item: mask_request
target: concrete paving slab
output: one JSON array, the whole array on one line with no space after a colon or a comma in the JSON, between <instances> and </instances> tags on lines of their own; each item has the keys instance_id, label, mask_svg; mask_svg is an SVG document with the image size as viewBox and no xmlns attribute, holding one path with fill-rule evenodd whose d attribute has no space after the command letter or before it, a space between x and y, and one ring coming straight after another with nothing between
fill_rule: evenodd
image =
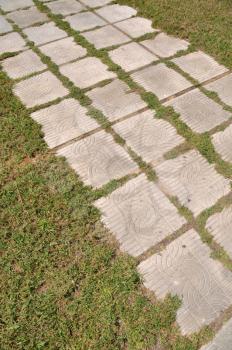
<instances>
[{"instance_id":1,"label":"concrete paving slab","mask_svg":"<svg viewBox=\"0 0 232 350\"><path fill-rule=\"evenodd\" d=\"M48 19L47 15L39 11L38 10L35 6L25 10L19 10L8 14L7 17L8 18L15 22L20 28L24 28L30 26L40 23L48 21Z\"/></svg>"},{"instance_id":2,"label":"concrete paving slab","mask_svg":"<svg viewBox=\"0 0 232 350\"><path fill-rule=\"evenodd\" d=\"M111 2L113 0L82 0L83 3L87 6L91 8L93 8L103 6Z\"/></svg>"},{"instance_id":3,"label":"concrete paving slab","mask_svg":"<svg viewBox=\"0 0 232 350\"><path fill-rule=\"evenodd\" d=\"M205 88L212 91L216 92L222 101L226 104L230 106L232 106L232 74L230 74L226 76L213 82L206 85Z\"/></svg>"},{"instance_id":4,"label":"concrete paving slab","mask_svg":"<svg viewBox=\"0 0 232 350\"><path fill-rule=\"evenodd\" d=\"M153 93L160 99L164 99L173 95L190 87L191 87L191 83L188 81L178 73L172 69L168 68L165 64L161 63L161 64L156 65L145 68L139 71L132 74L131 76L133 80L144 88L144 89Z\"/></svg>"},{"instance_id":5,"label":"concrete paving slab","mask_svg":"<svg viewBox=\"0 0 232 350\"><path fill-rule=\"evenodd\" d=\"M223 131L221 131L217 133L212 136L212 141L214 146L216 150L222 158L224 160L232 163L232 125L231 125L228 127Z\"/></svg>"},{"instance_id":6,"label":"concrete paving slab","mask_svg":"<svg viewBox=\"0 0 232 350\"><path fill-rule=\"evenodd\" d=\"M17 33L13 32L14 33L9 33L5 35L0 36L0 54L2 54L8 52L15 52L20 51L26 49L26 43L22 37Z\"/></svg>"},{"instance_id":7,"label":"concrete paving slab","mask_svg":"<svg viewBox=\"0 0 232 350\"><path fill-rule=\"evenodd\" d=\"M102 28L91 31L84 33L83 34L84 37L98 49L104 48L116 45L119 45L130 41L131 39L127 36L122 33L115 28L109 25Z\"/></svg>"},{"instance_id":8,"label":"concrete paving slab","mask_svg":"<svg viewBox=\"0 0 232 350\"><path fill-rule=\"evenodd\" d=\"M113 179L117 179L127 175L137 170L137 165L131 160L129 156L122 147L115 143L111 135L102 130L101 132L96 133L58 151L58 155L66 157L69 164L80 176L80 177L86 185L90 185L94 187L101 187Z\"/></svg>"},{"instance_id":9,"label":"concrete paving slab","mask_svg":"<svg viewBox=\"0 0 232 350\"><path fill-rule=\"evenodd\" d=\"M0 6L2 10L6 12L11 11L17 10L17 9L29 7L34 5L33 1L31 0L0 0Z\"/></svg>"},{"instance_id":10,"label":"concrete paving slab","mask_svg":"<svg viewBox=\"0 0 232 350\"><path fill-rule=\"evenodd\" d=\"M163 193L159 189L154 183L147 180L145 175L142 174L126 183L126 184L116 190L107 197L99 199L95 204L102 211L102 220L106 227L111 230L119 242L121 250L125 251L134 256L137 256L146 251L147 249L160 242L169 235L181 227L185 223L185 219L180 216L177 210Z\"/></svg>"},{"instance_id":11,"label":"concrete paving slab","mask_svg":"<svg viewBox=\"0 0 232 350\"><path fill-rule=\"evenodd\" d=\"M66 99L61 102L57 104L41 110L32 113L31 117L40 124L42 125L42 130L46 136L44 138L50 148L56 147L74 138L78 137L87 133L99 127L96 121L88 116L87 115L87 110L79 104L79 102L73 99Z\"/></svg>"},{"instance_id":12,"label":"concrete paving slab","mask_svg":"<svg viewBox=\"0 0 232 350\"><path fill-rule=\"evenodd\" d=\"M134 17L115 24L115 26L131 37L133 38L137 38L146 34L154 32L158 30L156 30L152 28L152 22L149 20L144 18L138 17Z\"/></svg>"},{"instance_id":13,"label":"concrete paving slab","mask_svg":"<svg viewBox=\"0 0 232 350\"><path fill-rule=\"evenodd\" d=\"M50 57L52 61L58 65L70 62L70 61L83 57L87 54L87 50L81 46L75 43L73 38L72 37L69 37L41 46L40 49L45 55Z\"/></svg>"},{"instance_id":14,"label":"concrete paving slab","mask_svg":"<svg viewBox=\"0 0 232 350\"><path fill-rule=\"evenodd\" d=\"M201 348L200 350L230 350L232 342L232 319L228 320L230 321L227 321L216 335L214 339L209 343Z\"/></svg>"},{"instance_id":15,"label":"concrete paving slab","mask_svg":"<svg viewBox=\"0 0 232 350\"><path fill-rule=\"evenodd\" d=\"M232 285L232 273L228 270L219 262L211 258L211 251L207 245L202 242L196 231L191 230L173 241L162 251L150 257L139 265L138 269L144 279L145 286L154 292L158 298L163 299L167 294L176 295L181 299L182 303L177 312L177 321L184 336L199 331L202 327L207 325L216 320L219 315L231 305Z\"/></svg>"},{"instance_id":16,"label":"concrete paving slab","mask_svg":"<svg viewBox=\"0 0 232 350\"><path fill-rule=\"evenodd\" d=\"M138 12L134 9L128 6L124 6L117 4L112 4L114 5L109 5L96 10L95 12L101 16L106 20L111 23L118 22L136 15L137 13Z\"/></svg>"},{"instance_id":17,"label":"concrete paving slab","mask_svg":"<svg viewBox=\"0 0 232 350\"><path fill-rule=\"evenodd\" d=\"M182 70L201 83L221 74L229 70L227 68L223 66L218 64L213 58L200 51L196 52L194 52L184 56L177 58L173 59L172 61L179 66Z\"/></svg>"},{"instance_id":18,"label":"concrete paving slab","mask_svg":"<svg viewBox=\"0 0 232 350\"><path fill-rule=\"evenodd\" d=\"M123 82L119 80L116 80L108 84L103 87L99 87L94 89L87 93L88 96L92 101L94 107L102 111L105 117L107 117L111 122L146 107L145 103L136 92L132 92L128 86Z\"/></svg>"},{"instance_id":19,"label":"concrete paving slab","mask_svg":"<svg viewBox=\"0 0 232 350\"><path fill-rule=\"evenodd\" d=\"M176 38L172 36L170 36L164 33L160 33L153 39L146 40L141 42L141 44L148 48L151 51L161 57L169 57L175 55L178 51L187 50L189 45L187 41Z\"/></svg>"},{"instance_id":20,"label":"concrete paving slab","mask_svg":"<svg viewBox=\"0 0 232 350\"><path fill-rule=\"evenodd\" d=\"M169 101L165 103L165 105L172 106L177 113L180 114L180 119L184 121L192 130L196 132L201 133L208 131L228 120L232 115L232 114L224 110L220 105L209 98L199 90L195 88L195 90L188 92L185 94Z\"/></svg>"},{"instance_id":21,"label":"concrete paving slab","mask_svg":"<svg viewBox=\"0 0 232 350\"><path fill-rule=\"evenodd\" d=\"M231 259L232 257L232 242L231 238L232 228L232 206L225 208L222 211L211 216L209 218L207 221L206 226L207 229L214 238L214 239L219 245L223 247L230 257Z\"/></svg>"},{"instance_id":22,"label":"concrete paving slab","mask_svg":"<svg viewBox=\"0 0 232 350\"><path fill-rule=\"evenodd\" d=\"M109 71L107 66L98 59L94 57L87 57L76 62L65 65L60 68L60 72L67 77L76 85L81 88L86 88L94 85L101 81L108 79L114 78L116 76L115 73Z\"/></svg>"},{"instance_id":23,"label":"concrete paving slab","mask_svg":"<svg viewBox=\"0 0 232 350\"><path fill-rule=\"evenodd\" d=\"M12 26L11 25L5 18L6 17L0 16L0 34L8 33L9 32L13 30Z\"/></svg>"},{"instance_id":24,"label":"concrete paving slab","mask_svg":"<svg viewBox=\"0 0 232 350\"><path fill-rule=\"evenodd\" d=\"M29 40L34 42L36 45L40 45L57 40L62 38L67 37L67 36L66 32L56 27L54 23L45 23L45 24L38 26L30 27L23 30L24 34L28 35Z\"/></svg>"},{"instance_id":25,"label":"concrete paving slab","mask_svg":"<svg viewBox=\"0 0 232 350\"><path fill-rule=\"evenodd\" d=\"M109 55L112 60L117 64L122 67L125 71L129 71L134 70L158 60L158 58L154 55L150 53L140 45L134 42L121 46L118 48L109 52Z\"/></svg>"},{"instance_id":26,"label":"concrete paving slab","mask_svg":"<svg viewBox=\"0 0 232 350\"><path fill-rule=\"evenodd\" d=\"M95 14L91 12L84 12L75 15L66 17L65 19L70 25L73 29L81 32L82 31L89 30L94 28L103 26L107 24L107 22L106 22Z\"/></svg>"},{"instance_id":27,"label":"concrete paving slab","mask_svg":"<svg viewBox=\"0 0 232 350\"><path fill-rule=\"evenodd\" d=\"M75 0L59 0L51 2L50 2L45 5L55 14L60 14L64 16L71 14L77 13L85 9L85 8L82 4Z\"/></svg>"},{"instance_id":28,"label":"concrete paving slab","mask_svg":"<svg viewBox=\"0 0 232 350\"><path fill-rule=\"evenodd\" d=\"M174 159L167 160L156 167L155 170L158 176L161 185L165 192L172 196L177 197L182 205L186 207L191 211L192 211L195 217L201 213L204 210L214 205L222 197L226 195L230 192L230 182L217 173L213 165L209 164L204 157L194 150L183 154Z\"/></svg>"},{"instance_id":29,"label":"concrete paving slab","mask_svg":"<svg viewBox=\"0 0 232 350\"><path fill-rule=\"evenodd\" d=\"M56 77L52 73L48 72L44 72L44 73L34 76L28 79L22 81L16 84L14 88L14 92L27 107L32 107L46 103L54 100L60 97L63 97L68 94L68 91Z\"/></svg>"},{"instance_id":30,"label":"concrete paving slab","mask_svg":"<svg viewBox=\"0 0 232 350\"><path fill-rule=\"evenodd\" d=\"M16 56L12 57L9 58L3 61L2 64L3 70L7 73L10 78L14 79L21 78L30 74L42 71L43 70L48 68L45 64L44 65L38 55L36 54L31 50L27 50L27 51L21 53Z\"/></svg>"},{"instance_id":31,"label":"concrete paving slab","mask_svg":"<svg viewBox=\"0 0 232 350\"><path fill-rule=\"evenodd\" d=\"M156 165L164 160L163 155L170 150L184 142L183 138L177 134L176 129L167 122L163 120L154 118L154 111L148 110L133 117L119 123L113 126L113 129L126 141L127 145L133 149L145 162L152 163Z\"/></svg>"}]
</instances>

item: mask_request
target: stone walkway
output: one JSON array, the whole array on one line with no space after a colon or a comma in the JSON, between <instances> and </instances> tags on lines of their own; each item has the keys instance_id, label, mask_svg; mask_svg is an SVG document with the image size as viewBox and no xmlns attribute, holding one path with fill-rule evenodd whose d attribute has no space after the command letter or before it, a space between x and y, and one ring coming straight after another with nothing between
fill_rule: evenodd
<instances>
[{"instance_id":1,"label":"stone walkway","mask_svg":"<svg viewBox=\"0 0 232 350\"><path fill-rule=\"evenodd\" d=\"M47 6L47 11L40 12L32 0L0 0L0 54L15 52L19 54L2 60L2 68L15 81L14 92L31 112L31 117L41 125L48 146L66 159L85 184L100 188L113 180L125 178L126 182L108 195L98 200L95 204L101 211L104 224L117 239L121 249L138 259L138 269L144 281L144 285L162 300L167 294L178 295L182 302L177 314L177 321L184 336L201 330L203 326L221 323L221 327L212 342L203 346L202 350L232 350L232 314L232 273L219 260L211 258L216 246L232 262L232 218L231 175L226 172L232 165L232 73L209 56L200 51L192 52L187 41L172 37L153 28L149 20L136 16L136 10L130 7L108 4L110 0L75 0L39 1ZM190 135L204 141L206 137L204 132L208 132L206 148L213 145L216 151L215 162L210 164L202 154L188 142ZM60 15L71 27L65 31L49 18L49 13ZM209 245L202 240L201 223L203 217L207 217L203 228L212 238L214 243ZM80 32L79 43L69 34ZM46 56L53 62L47 65L40 60ZM107 50L97 57L94 48ZM152 99L155 110L148 107L148 98ZM70 86L79 88L76 95L71 93ZM51 64L59 69L57 74L51 72ZM154 178L146 177L148 167ZM122 70L109 70L117 64ZM83 96L89 99L89 103L83 105ZM162 115L156 115L155 109L164 111ZM171 119L164 117L171 113Z\"/></svg>"}]
</instances>

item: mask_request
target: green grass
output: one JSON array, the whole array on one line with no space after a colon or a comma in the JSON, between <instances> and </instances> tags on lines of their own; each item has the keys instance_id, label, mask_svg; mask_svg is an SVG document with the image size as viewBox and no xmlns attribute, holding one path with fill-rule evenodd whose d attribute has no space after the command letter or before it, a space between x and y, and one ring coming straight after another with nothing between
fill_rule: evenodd
<instances>
[{"instance_id":1,"label":"green grass","mask_svg":"<svg viewBox=\"0 0 232 350\"><path fill-rule=\"evenodd\" d=\"M176 298L167 298L164 302L152 301L142 290L134 259L120 253L112 237L102 226L99 220L99 213L92 205L93 201L104 193L83 186L76 175L63 160L55 157L46 147L42 139L42 134L38 125L32 121L26 110L12 93L12 84L2 71L0 77L0 113L1 117L0 132L1 185L0 200L1 240L1 268L0 285L1 303L0 307L1 321L0 350L17 349L23 350L36 349L100 349L149 349L160 336L169 349L183 349L196 350L202 338L188 340L180 336L174 324L176 312L180 304ZM208 335L206 330L202 336Z\"/></svg>"},{"instance_id":2,"label":"green grass","mask_svg":"<svg viewBox=\"0 0 232 350\"><path fill-rule=\"evenodd\" d=\"M183 38L188 39L196 49L200 49L216 58L221 63L232 69L232 15L231 0L187 0L183 1L177 0L119 0L117 3L129 5L137 9L141 15L152 20L155 28L161 29L170 34Z\"/></svg>"},{"instance_id":3,"label":"green grass","mask_svg":"<svg viewBox=\"0 0 232 350\"><path fill-rule=\"evenodd\" d=\"M143 290L136 269L136 261L126 255L121 254L111 234L104 229L100 222L100 214L92 205L94 200L116 188L120 182L113 181L101 190L94 191L80 182L77 176L68 166L63 159L56 158L47 148L43 140L40 128L30 117L28 112L12 93L12 82L0 71L0 181L1 185L0 202L1 237L0 246L1 252L0 293L1 297L0 314L0 350L24 350L60 349L71 350L115 350L119 349L140 350L150 350L158 338L169 350L196 350L213 334L207 329L189 339L181 337L175 323L176 312L181 303L175 298L168 297L165 301L160 302ZM188 38L193 45L209 53L232 69L232 30L231 9L228 1L205 1L119 0L140 9L140 15L154 19L155 26L178 36ZM209 161L216 162L221 171L231 177L231 169L215 155L208 134L198 137L191 132L171 110L161 107L154 95L141 91L142 96L150 106L156 110L158 117L164 117L173 123L180 133L184 135L191 146L199 149ZM126 73L111 63L106 50L97 50L54 14L52 19L88 49L89 54L99 57L125 81L133 88L138 88ZM75 87L67 79L66 83L71 91L71 95L87 106L89 102L81 90ZM104 124L105 120L98 111L91 109L90 114ZM56 66L46 59L49 69L55 74L60 74ZM207 215L198 219L199 228L203 231ZM150 169L138 159L142 169L150 174ZM35 2L42 10L46 10L45 6Z\"/></svg>"}]
</instances>

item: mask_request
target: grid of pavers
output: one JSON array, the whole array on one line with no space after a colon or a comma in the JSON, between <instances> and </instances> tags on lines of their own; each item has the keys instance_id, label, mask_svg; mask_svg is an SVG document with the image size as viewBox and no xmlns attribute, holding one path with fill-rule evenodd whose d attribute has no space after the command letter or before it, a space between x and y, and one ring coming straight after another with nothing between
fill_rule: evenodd
<instances>
[{"instance_id":1,"label":"grid of pavers","mask_svg":"<svg viewBox=\"0 0 232 350\"><path fill-rule=\"evenodd\" d=\"M178 295L183 302L176 315L182 334L188 335L213 322L232 305L232 273L220 262L212 258L212 249L200 239L200 234L193 229L178 209L180 205L191 211L193 218L217 204L219 200L231 194L230 179L226 178L196 150L185 151L169 160L164 156L187 142L170 123L158 117L154 110L148 108L137 89L133 89L124 81L120 80L101 58L90 56L87 50L64 30L59 28L50 20L48 15L39 11L32 0L0 0L0 54L16 52L15 56L4 59L1 63L4 71L15 81L14 92L27 107L32 109L31 117L41 125L47 145L65 158L86 185L99 188L112 181L132 175L125 183L107 196L99 199L94 205L101 210L103 223L114 234L122 250L140 259L138 269L142 276L146 287L153 291L158 298L164 298L167 294ZM110 4L110 0L40 0L53 14L58 15L97 49L107 49L110 59L128 73L138 87L154 94L162 105L171 107L191 130L199 135L208 132L219 158L232 165L232 74L212 58L200 51L188 52L189 42L168 35L153 27L151 21L137 16L137 11L129 6ZM232 260L231 234L232 230L232 202L208 217L205 228ZM59 72L90 99L90 105L83 107L78 99L70 95L70 90L58 76L51 72L36 51L28 45L32 40L39 51L59 67ZM212 342L204 346L202 350L214 349L227 350L231 340L232 327L229 319ZM157 176L155 181L148 179L138 161L132 157L131 152L152 168ZM97 113L102 113L112 128L104 130L90 112L93 107ZM208 90L217 94L222 103L216 102L202 91L201 84ZM18 32L13 31L13 23L19 27ZM143 34L149 34L151 38L144 40ZM181 69L175 70L173 64ZM119 137L125 142L117 141Z\"/></svg>"}]
</instances>

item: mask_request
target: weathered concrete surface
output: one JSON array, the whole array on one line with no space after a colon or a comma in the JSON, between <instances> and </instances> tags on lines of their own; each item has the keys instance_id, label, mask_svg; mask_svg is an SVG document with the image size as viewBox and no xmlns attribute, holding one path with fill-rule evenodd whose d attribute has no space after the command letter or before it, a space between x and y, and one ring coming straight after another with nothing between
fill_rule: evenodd
<instances>
[{"instance_id":1,"label":"weathered concrete surface","mask_svg":"<svg viewBox=\"0 0 232 350\"><path fill-rule=\"evenodd\" d=\"M48 19L47 15L38 11L36 7L32 6L34 7L28 8L30 9L21 10L9 13L7 16L7 18L8 18L15 22L20 28L24 28L30 26L47 21L48 21Z\"/></svg>"},{"instance_id":2,"label":"weathered concrete surface","mask_svg":"<svg viewBox=\"0 0 232 350\"><path fill-rule=\"evenodd\" d=\"M144 18L138 17L134 17L115 24L116 27L120 29L128 35L133 38L137 38L146 34L154 32L158 30L156 30L152 28L152 22L149 20Z\"/></svg>"},{"instance_id":3,"label":"weathered concrete surface","mask_svg":"<svg viewBox=\"0 0 232 350\"><path fill-rule=\"evenodd\" d=\"M101 81L115 77L114 73L109 71L106 65L103 64L99 59L92 57L88 57L79 61L65 65L60 68L61 73L69 78L76 85L81 88L86 88L94 85Z\"/></svg>"},{"instance_id":4,"label":"weathered concrete surface","mask_svg":"<svg viewBox=\"0 0 232 350\"><path fill-rule=\"evenodd\" d=\"M49 56L53 62L59 65L70 62L70 61L83 57L87 54L87 50L81 46L75 43L73 38L69 37L41 46L40 48L41 52L47 56Z\"/></svg>"},{"instance_id":5,"label":"weathered concrete surface","mask_svg":"<svg viewBox=\"0 0 232 350\"><path fill-rule=\"evenodd\" d=\"M158 188L154 183L148 181L145 175L143 174L131 180L108 196L97 201L95 204L102 212L102 219L105 225L109 228L119 241L121 249L134 256L138 256L149 248L158 243L179 228L185 223L185 219L180 216L177 210L163 193Z\"/></svg>"},{"instance_id":6,"label":"weathered concrete surface","mask_svg":"<svg viewBox=\"0 0 232 350\"><path fill-rule=\"evenodd\" d=\"M137 11L132 8L128 6L122 6L117 4L113 4L113 5L106 6L96 10L97 15L98 14L106 20L111 23L118 22L136 15Z\"/></svg>"},{"instance_id":7,"label":"weathered concrete surface","mask_svg":"<svg viewBox=\"0 0 232 350\"><path fill-rule=\"evenodd\" d=\"M223 131L221 131L217 133L212 136L212 141L214 146L216 150L225 161L230 162L232 163L232 125L231 125L228 127Z\"/></svg>"},{"instance_id":8,"label":"weathered concrete surface","mask_svg":"<svg viewBox=\"0 0 232 350\"><path fill-rule=\"evenodd\" d=\"M68 94L68 91L56 77L52 73L48 72L44 72L44 73L34 76L28 79L22 81L16 84L14 88L14 92L21 100L27 107L32 107L46 103L54 100L58 98L63 97Z\"/></svg>"},{"instance_id":9,"label":"weathered concrete surface","mask_svg":"<svg viewBox=\"0 0 232 350\"><path fill-rule=\"evenodd\" d=\"M232 74L230 74L226 76L213 82L206 85L205 88L212 91L216 92L222 101L228 105L232 107Z\"/></svg>"},{"instance_id":10,"label":"weathered concrete surface","mask_svg":"<svg viewBox=\"0 0 232 350\"><path fill-rule=\"evenodd\" d=\"M78 173L85 184L95 187L100 187L112 180L120 178L137 171L137 166L130 158L128 154L122 147L115 143L111 135L102 130L101 132L96 133L58 151L58 155L64 156L72 168Z\"/></svg>"},{"instance_id":11,"label":"weathered concrete surface","mask_svg":"<svg viewBox=\"0 0 232 350\"><path fill-rule=\"evenodd\" d=\"M130 41L131 39L127 36L119 31L115 28L109 25L102 28L91 31L84 33L83 34L84 37L90 42L98 49L104 48L116 45L119 45Z\"/></svg>"},{"instance_id":12,"label":"weathered concrete surface","mask_svg":"<svg viewBox=\"0 0 232 350\"><path fill-rule=\"evenodd\" d=\"M204 326L209 324L215 320L220 314L223 311L231 305L232 287L232 272L223 267L223 265L210 257L211 252L208 246L202 242L199 236L194 230L190 230L172 242L161 252L152 256L140 264L138 268L144 279L144 283L146 287L155 292L157 297L163 299L167 294L176 295L182 300L182 304L177 313L177 321L181 328L182 334L189 334L198 331Z\"/></svg>"},{"instance_id":13,"label":"weathered concrete surface","mask_svg":"<svg viewBox=\"0 0 232 350\"><path fill-rule=\"evenodd\" d=\"M60 29L53 23L45 23L45 24L38 26L30 27L23 30L24 33L28 36L29 40L34 42L36 45L40 45L57 40L63 38L67 36L66 32Z\"/></svg>"},{"instance_id":14,"label":"weathered concrete surface","mask_svg":"<svg viewBox=\"0 0 232 350\"><path fill-rule=\"evenodd\" d=\"M93 106L102 111L105 116L111 121L113 121L146 107L145 103L136 92L131 91L129 87L123 82L119 80L116 80L108 84L103 87L99 87L94 89L87 93L87 94L92 101Z\"/></svg>"},{"instance_id":15,"label":"weathered concrete surface","mask_svg":"<svg viewBox=\"0 0 232 350\"><path fill-rule=\"evenodd\" d=\"M222 197L226 195L230 192L230 184L229 180L224 178L215 170L213 165L211 165L196 151L190 151L188 152L177 157L177 158L168 160L157 166L155 169L162 187L165 192L172 196L176 196L182 205L186 207L193 212L194 216L199 215L204 210L212 206Z\"/></svg>"},{"instance_id":16,"label":"weathered concrete surface","mask_svg":"<svg viewBox=\"0 0 232 350\"><path fill-rule=\"evenodd\" d=\"M17 33L13 32L14 33L9 33L5 35L0 36L0 54L2 54L6 52L15 52L23 50L26 48L26 44L22 37Z\"/></svg>"},{"instance_id":17,"label":"weathered concrete surface","mask_svg":"<svg viewBox=\"0 0 232 350\"><path fill-rule=\"evenodd\" d=\"M66 17L65 21L69 22L70 25L73 29L81 32L82 31L88 30L92 29L96 27L100 27L106 25L107 23L102 19L93 13L91 12L82 12L84 13L79 13L75 15Z\"/></svg>"}]
</instances>

